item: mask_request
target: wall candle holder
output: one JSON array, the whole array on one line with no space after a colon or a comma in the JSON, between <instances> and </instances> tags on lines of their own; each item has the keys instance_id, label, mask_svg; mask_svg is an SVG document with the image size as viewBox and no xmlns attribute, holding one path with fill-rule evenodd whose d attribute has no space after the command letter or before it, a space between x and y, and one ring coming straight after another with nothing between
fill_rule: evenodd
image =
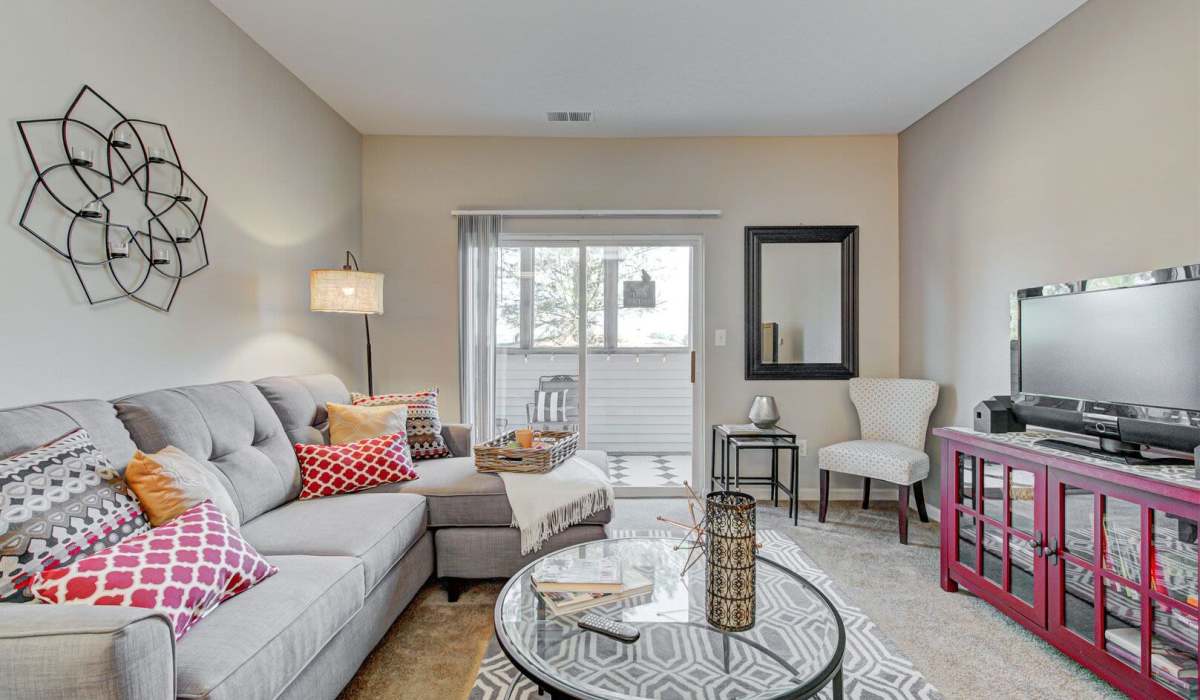
<instances>
[{"instance_id":1,"label":"wall candle holder","mask_svg":"<svg viewBox=\"0 0 1200 700\"><path fill-rule=\"evenodd\" d=\"M155 310L169 311L181 282L209 265L203 225L208 196L187 173L166 124L127 117L92 88L84 84L62 117L23 120L16 122L35 175L19 219L19 226L71 264L89 305L129 298ZM131 197L112 197L124 189ZM186 240L179 240L178 233L186 232Z\"/></svg>"},{"instance_id":2,"label":"wall candle holder","mask_svg":"<svg viewBox=\"0 0 1200 700\"><path fill-rule=\"evenodd\" d=\"M752 627L755 621L756 595L756 505L753 497L745 493L733 491L718 491L707 495L704 533L706 556L706 605L708 622L722 631L743 631Z\"/></svg>"}]
</instances>

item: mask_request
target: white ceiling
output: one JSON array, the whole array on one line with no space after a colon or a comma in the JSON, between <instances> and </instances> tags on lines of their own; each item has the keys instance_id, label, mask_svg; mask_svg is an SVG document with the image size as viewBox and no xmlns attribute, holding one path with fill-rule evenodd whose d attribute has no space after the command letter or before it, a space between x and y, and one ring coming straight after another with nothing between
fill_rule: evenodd
<instances>
[{"instance_id":1,"label":"white ceiling","mask_svg":"<svg viewBox=\"0 0 1200 700\"><path fill-rule=\"evenodd\" d=\"M901 131L1076 9L1082 0L555 0L212 0L214 4L364 134L586 136L798 135L893 133ZM593 124L550 124L544 114L551 110L596 110Z\"/></svg>"}]
</instances>

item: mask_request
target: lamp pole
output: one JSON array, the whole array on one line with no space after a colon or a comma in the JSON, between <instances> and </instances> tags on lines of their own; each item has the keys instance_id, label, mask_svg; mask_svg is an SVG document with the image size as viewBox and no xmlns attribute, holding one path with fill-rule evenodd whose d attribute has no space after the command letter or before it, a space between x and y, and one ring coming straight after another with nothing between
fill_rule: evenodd
<instances>
[{"instance_id":1,"label":"lamp pole","mask_svg":"<svg viewBox=\"0 0 1200 700\"><path fill-rule=\"evenodd\" d=\"M373 371L372 350L369 320L369 314L363 314L366 342L367 367L368 377L368 396L374 396L373 387ZM343 266L343 270L349 270L360 271L359 265L357 259L350 250L346 250L346 261Z\"/></svg>"}]
</instances>

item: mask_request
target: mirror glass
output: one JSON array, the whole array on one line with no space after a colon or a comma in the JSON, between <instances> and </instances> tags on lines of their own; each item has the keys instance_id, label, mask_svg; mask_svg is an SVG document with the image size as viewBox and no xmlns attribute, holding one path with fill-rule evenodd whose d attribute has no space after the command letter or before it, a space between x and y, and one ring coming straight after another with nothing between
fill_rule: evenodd
<instances>
[{"instance_id":1,"label":"mirror glass","mask_svg":"<svg viewBox=\"0 0 1200 700\"><path fill-rule=\"evenodd\" d=\"M761 257L761 363L766 364L836 363L842 361L842 244L834 242L808 243L763 243Z\"/></svg>"}]
</instances>

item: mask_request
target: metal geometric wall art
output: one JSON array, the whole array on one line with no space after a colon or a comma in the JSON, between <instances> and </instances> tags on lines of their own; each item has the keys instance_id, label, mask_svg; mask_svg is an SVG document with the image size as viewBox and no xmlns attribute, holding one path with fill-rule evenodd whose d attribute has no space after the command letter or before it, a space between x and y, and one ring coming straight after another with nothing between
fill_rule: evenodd
<instances>
[{"instance_id":1,"label":"metal geometric wall art","mask_svg":"<svg viewBox=\"0 0 1200 700\"><path fill-rule=\"evenodd\" d=\"M19 219L21 227L70 263L90 305L126 298L165 312L170 309L182 280L209 266L203 223L208 196L185 171L166 124L127 117L89 86L84 85L62 117L18 121L18 126L36 176Z\"/></svg>"}]
</instances>

